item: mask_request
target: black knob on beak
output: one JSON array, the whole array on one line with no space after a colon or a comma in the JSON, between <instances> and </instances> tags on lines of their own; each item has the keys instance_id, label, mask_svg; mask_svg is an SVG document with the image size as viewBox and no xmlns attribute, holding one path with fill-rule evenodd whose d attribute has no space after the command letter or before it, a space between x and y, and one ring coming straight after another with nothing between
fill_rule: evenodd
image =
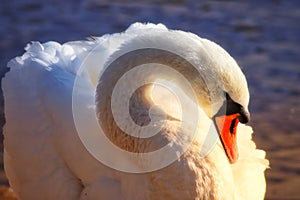
<instances>
[{"instance_id":1,"label":"black knob on beak","mask_svg":"<svg viewBox=\"0 0 300 200\"><path fill-rule=\"evenodd\" d=\"M238 118L240 123L246 124L247 123L250 121L250 113L246 111L242 106L239 113L240 114Z\"/></svg>"}]
</instances>

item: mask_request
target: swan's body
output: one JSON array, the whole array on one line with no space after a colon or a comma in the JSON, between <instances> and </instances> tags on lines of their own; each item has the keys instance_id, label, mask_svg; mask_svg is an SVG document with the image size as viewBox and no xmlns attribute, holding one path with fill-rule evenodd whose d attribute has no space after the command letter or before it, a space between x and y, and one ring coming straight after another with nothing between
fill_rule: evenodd
<instances>
[{"instance_id":1,"label":"swan's body","mask_svg":"<svg viewBox=\"0 0 300 200\"><path fill-rule=\"evenodd\" d=\"M209 99L202 98L200 102L202 109L185 95L183 91L179 92L188 110L199 110L200 125L197 129L197 135L195 140L184 154L172 164L156 171L138 174L121 172L108 167L95 159L87 150L82 143L77 133L73 118L72 107L72 95L75 76L79 77L79 85L85 89L80 90L82 97L82 104L94 98L94 90L97 83L96 68L104 68L104 63L127 51L147 46L154 47L162 46L167 49L177 48L192 59L193 52L204 48L209 61L214 61L213 66L225 65L223 69L217 67L211 71L217 74L223 74L223 83L228 84L235 82L239 87L227 87L227 91L233 100L240 103L247 109L249 97L246 81L242 73L234 61L225 51L215 44L189 33L168 30L162 25L145 24L133 24L125 33L104 36L93 41L70 42L63 45L52 42L43 44L34 43L27 47L27 52L22 56L11 61L8 65L10 69L3 81L6 124L4 130L4 148L5 169L11 185L14 190L21 199L58 199L131 199L263 199L265 191L264 171L267 166L264 152L256 149L255 145L251 139L252 129L244 125L238 125L238 144L240 151L240 159L234 164L230 164L219 141L215 148L203 159L199 154L201 145L204 141L202 135L206 135L213 115L207 106ZM168 115L177 120L168 120L161 132L164 138L179 137L185 134L185 130L180 130L180 114L171 96L159 88L153 88L152 100L156 103L164 105L164 110ZM112 133L110 139L119 146L128 150L140 152L139 148L150 149L160 145L161 137L151 143L140 144L123 135L112 126L108 126L108 130ZM106 87L100 84L97 91L100 116L100 121L104 111L105 119L103 123L109 123L110 116L105 113L106 105L110 105L106 97ZM84 59L91 56L85 63L87 71L78 72L79 67ZM138 103L131 107L139 120L144 121L138 115L140 107ZM114 72L108 74L102 81L110 81ZM208 61L195 58L195 64ZM119 160L127 161L131 158L111 158Z\"/></svg>"}]
</instances>

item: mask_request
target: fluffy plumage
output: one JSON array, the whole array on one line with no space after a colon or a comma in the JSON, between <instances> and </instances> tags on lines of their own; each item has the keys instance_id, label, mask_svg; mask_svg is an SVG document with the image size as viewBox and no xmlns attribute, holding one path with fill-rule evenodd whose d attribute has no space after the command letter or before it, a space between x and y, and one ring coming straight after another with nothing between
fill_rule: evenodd
<instances>
[{"instance_id":1,"label":"fluffy plumage","mask_svg":"<svg viewBox=\"0 0 300 200\"><path fill-rule=\"evenodd\" d=\"M249 99L246 79L234 60L220 47L216 44L190 33L169 30L163 25L134 23L125 32L107 35L88 41L79 41L66 43L62 45L55 42L40 43L34 42L27 46L25 54L12 60L7 64L10 69L3 80L3 87L5 102L5 111L6 123L4 129L4 148L5 169L11 185L14 190L21 199L64 199L218 199L263 199L265 191L264 171L268 165L268 161L264 159L265 151L257 150L254 143L251 139L252 130L250 126L238 125L238 144L240 148L240 158L237 163L230 165L219 141L215 147L205 159L200 156L200 151L211 122L210 117L215 113L209 109L211 101L205 89L199 84L197 101L191 101L189 97L181 87L181 83L171 79L165 83L177 89L185 107L188 111L199 110L200 123L197 129L197 137L186 152L172 164L157 171L141 174L134 174L122 172L109 168L98 161L86 150L79 138L74 122L72 112L72 95L75 78L79 79L83 104L88 108L95 109L93 105L88 105L94 98L98 72L105 69L109 62L126 52L143 47L163 48L171 51L175 49L201 70L205 71L208 79L220 78L222 84L215 80L209 87L214 88L221 88L230 94L233 99L247 108ZM154 103L163 105L166 114L177 120L167 120L160 134L165 135L167 139L176 136L184 138L185 130L180 130L180 110L176 102L170 94L160 88L155 87L148 91ZM113 135L110 139L115 140L117 145L146 149L160 144L160 138L150 144L144 143L139 146L129 138L122 139L118 131L112 126L108 126ZM100 85L97 90L98 106L106 109L107 98L106 87L102 90ZM104 123L110 124L110 118L105 118ZM102 80L110 81L112 74ZM138 102L133 110L140 109ZM127 161L131 158L121 158ZM83 70L79 70L83 63ZM128 81L128 88L132 87ZM160 76L161 79L169 77Z\"/></svg>"}]
</instances>

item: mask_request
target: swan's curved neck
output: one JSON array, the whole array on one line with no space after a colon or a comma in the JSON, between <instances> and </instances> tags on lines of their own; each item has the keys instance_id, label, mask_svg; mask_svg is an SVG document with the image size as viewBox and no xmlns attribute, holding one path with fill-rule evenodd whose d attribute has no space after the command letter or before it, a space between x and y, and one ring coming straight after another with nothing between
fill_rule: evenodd
<instances>
[{"instance_id":1,"label":"swan's curved neck","mask_svg":"<svg viewBox=\"0 0 300 200\"><path fill-rule=\"evenodd\" d=\"M127 73L139 66L144 66L144 68L134 71L134 80L129 80L124 84L128 84L125 88L135 87L131 83L139 80L147 84L137 88L130 98L129 103L129 111L131 119L139 126L146 126L151 120L149 117L149 110L153 104L153 103L149 97L149 89L155 80L160 79L170 80L178 85L192 98L194 94L198 105L204 104L203 101L208 100L203 98L208 92L205 82L195 67L185 59L177 55L167 51L158 49L147 48L145 49L140 49L127 53L110 63L101 76L97 88L96 103L99 122L103 130L110 140L124 150L135 152L143 152L152 151L160 148L168 142L168 138L163 134L164 128L159 132L162 134L157 134L149 138L140 138L134 137L125 133L124 129L120 129L114 119L112 111L112 99L113 93L118 82ZM190 85L188 86L175 76L159 68L162 65L173 70L182 75L184 79L188 81ZM118 102L120 106L124 100L121 96ZM184 87L191 87L194 92ZM157 140L160 142L152 142ZM173 120L167 117L168 120Z\"/></svg>"}]
</instances>

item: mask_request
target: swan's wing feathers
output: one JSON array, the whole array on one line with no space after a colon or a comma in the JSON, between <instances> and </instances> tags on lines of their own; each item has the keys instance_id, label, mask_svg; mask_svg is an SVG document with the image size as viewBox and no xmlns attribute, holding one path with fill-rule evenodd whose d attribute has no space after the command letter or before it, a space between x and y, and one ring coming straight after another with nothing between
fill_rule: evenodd
<instances>
[{"instance_id":1,"label":"swan's wing feathers","mask_svg":"<svg viewBox=\"0 0 300 200\"><path fill-rule=\"evenodd\" d=\"M98 76L100 72L104 67L110 56L115 52L125 43L136 37L144 34L158 31L163 30L169 30L165 26L161 24L157 24L147 23L146 24L140 23L133 23L125 32L110 34L106 34L100 37L91 37L86 41L73 41L64 44L71 46L77 56L82 60L82 64L87 70L89 74L93 84L96 85L98 80Z\"/></svg>"},{"instance_id":2,"label":"swan's wing feathers","mask_svg":"<svg viewBox=\"0 0 300 200\"><path fill-rule=\"evenodd\" d=\"M239 159L236 163L232 165L232 168L234 176L235 184L237 189L236 190L241 200L242 199L263 199L265 194L266 185L264 173L265 169L269 167L269 161L265 157L266 154L264 150L257 149L255 144L252 139L252 132L253 134L252 127L241 124L238 127L238 135ZM256 191L255 193L252 191Z\"/></svg>"},{"instance_id":3,"label":"swan's wing feathers","mask_svg":"<svg viewBox=\"0 0 300 200\"><path fill-rule=\"evenodd\" d=\"M4 94L6 122L4 129L5 163L5 167L10 183L16 192L25 199L33 199L33 196L40 199L78 199L82 187L79 182L72 174L59 154L54 144L55 135L65 133L56 131L59 124L55 124L53 120L61 120L61 123L65 123L67 119L55 119L56 116L66 116L67 103L70 104L70 100L65 96L70 96L63 88L72 87L73 81L78 69L76 65L78 61L70 46L65 46L54 42L50 42L43 44L37 42L33 42L25 48L26 51L23 56L18 57L12 60L8 64L10 70L2 80L2 86ZM39 188L39 191L31 192ZM68 186L64 185L68 182ZM64 190L60 189L64 186Z\"/></svg>"},{"instance_id":4,"label":"swan's wing feathers","mask_svg":"<svg viewBox=\"0 0 300 200\"><path fill-rule=\"evenodd\" d=\"M251 158L252 159L263 165L266 169L269 165L268 159L267 161L265 158L266 152L263 150L257 149L255 144L252 138L253 131L251 127L245 125L239 124L238 129L238 130L240 133L238 135L238 141L240 152L240 160L249 159Z\"/></svg>"}]
</instances>

